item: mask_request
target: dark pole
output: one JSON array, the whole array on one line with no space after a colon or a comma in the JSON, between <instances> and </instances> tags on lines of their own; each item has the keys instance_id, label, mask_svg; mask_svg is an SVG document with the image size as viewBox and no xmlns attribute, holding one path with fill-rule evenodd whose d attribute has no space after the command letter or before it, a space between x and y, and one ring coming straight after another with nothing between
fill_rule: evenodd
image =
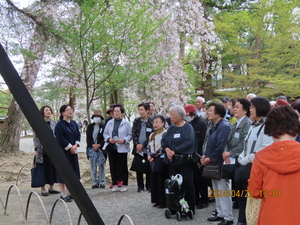
<instances>
[{"instance_id":1,"label":"dark pole","mask_svg":"<svg viewBox=\"0 0 300 225\"><path fill-rule=\"evenodd\" d=\"M47 154L50 158L57 171L65 183L76 203L86 220L88 224L101 225L105 225L88 195L79 180L70 164L58 143L54 137L52 132L48 125L46 124L30 94L25 86L7 55L1 44L0 45L0 72L2 76L14 97L31 126L44 148Z\"/></svg>"}]
</instances>

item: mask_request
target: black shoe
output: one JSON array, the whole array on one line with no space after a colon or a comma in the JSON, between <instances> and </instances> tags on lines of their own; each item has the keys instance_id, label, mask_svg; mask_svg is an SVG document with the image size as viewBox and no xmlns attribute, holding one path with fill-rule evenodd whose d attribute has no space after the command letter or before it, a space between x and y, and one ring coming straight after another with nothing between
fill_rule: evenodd
<instances>
[{"instance_id":1,"label":"black shoe","mask_svg":"<svg viewBox=\"0 0 300 225\"><path fill-rule=\"evenodd\" d=\"M243 223L239 222L235 224L233 225L246 225L246 223Z\"/></svg>"},{"instance_id":2,"label":"black shoe","mask_svg":"<svg viewBox=\"0 0 300 225\"><path fill-rule=\"evenodd\" d=\"M103 184L99 184L99 187L103 189L104 187L105 189L105 185Z\"/></svg>"},{"instance_id":3,"label":"black shoe","mask_svg":"<svg viewBox=\"0 0 300 225\"><path fill-rule=\"evenodd\" d=\"M56 190L50 190L49 188L48 193L51 194L59 194L60 192Z\"/></svg>"},{"instance_id":4,"label":"black shoe","mask_svg":"<svg viewBox=\"0 0 300 225\"><path fill-rule=\"evenodd\" d=\"M208 203L201 203L197 205L196 208L199 209L207 208L209 206Z\"/></svg>"},{"instance_id":5,"label":"black shoe","mask_svg":"<svg viewBox=\"0 0 300 225\"><path fill-rule=\"evenodd\" d=\"M72 202L72 199L68 196L65 197L61 196L59 197L66 202Z\"/></svg>"},{"instance_id":6,"label":"black shoe","mask_svg":"<svg viewBox=\"0 0 300 225\"><path fill-rule=\"evenodd\" d=\"M214 216L212 217L217 216L218 213L217 210L213 210L215 211L212 211L212 216Z\"/></svg>"},{"instance_id":7,"label":"black shoe","mask_svg":"<svg viewBox=\"0 0 300 225\"><path fill-rule=\"evenodd\" d=\"M137 191L138 192L140 193L144 191L143 189L138 188Z\"/></svg>"},{"instance_id":8,"label":"black shoe","mask_svg":"<svg viewBox=\"0 0 300 225\"><path fill-rule=\"evenodd\" d=\"M233 221L231 221L223 220L223 221L217 224L218 225L232 225L233 223Z\"/></svg>"},{"instance_id":9,"label":"black shoe","mask_svg":"<svg viewBox=\"0 0 300 225\"><path fill-rule=\"evenodd\" d=\"M209 221L223 221L224 219L224 218L216 216L214 216L207 219Z\"/></svg>"},{"instance_id":10,"label":"black shoe","mask_svg":"<svg viewBox=\"0 0 300 225\"><path fill-rule=\"evenodd\" d=\"M70 195L67 196L71 199L72 199L74 198Z\"/></svg>"},{"instance_id":11,"label":"black shoe","mask_svg":"<svg viewBox=\"0 0 300 225\"><path fill-rule=\"evenodd\" d=\"M100 186L96 185L94 185L93 184L92 189L98 188Z\"/></svg>"},{"instance_id":12,"label":"black shoe","mask_svg":"<svg viewBox=\"0 0 300 225\"><path fill-rule=\"evenodd\" d=\"M148 193L151 193L151 188L149 188L147 189Z\"/></svg>"},{"instance_id":13,"label":"black shoe","mask_svg":"<svg viewBox=\"0 0 300 225\"><path fill-rule=\"evenodd\" d=\"M49 196L49 193L47 192L41 192L41 194L44 198L45 197Z\"/></svg>"}]
</instances>

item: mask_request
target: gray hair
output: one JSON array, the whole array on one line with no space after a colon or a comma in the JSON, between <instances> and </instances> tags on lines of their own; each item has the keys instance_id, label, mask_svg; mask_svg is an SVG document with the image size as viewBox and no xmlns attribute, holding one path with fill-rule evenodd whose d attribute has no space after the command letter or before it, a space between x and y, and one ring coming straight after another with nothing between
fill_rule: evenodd
<instances>
[{"instance_id":1,"label":"gray hair","mask_svg":"<svg viewBox=\"0 0 300 225\"><path fill-rule=\"evenodd\" d=\"M177 115L183 118L184 119L185 119L186 113L186 112L183 106L179 105L174 105L170 107L169 110L170 111L175 111Z\"/></svg>"},{"instance_id":2,"label":"gray hair","mask_svg":"<svg viewBox=\"0 0 300 225\"><path fill-rule=\"evenodd\" d=\"M199 96L195 99L198 100L196 99L201 99L202 103L206 102L205 101L205 99L203 97Z\"/></svg>"},{"instance_id":3,"label":"gray hair","mask_svg":"<svg viewBox=\"0 0 300 225\"><path fill-rule=\"evenodd\" d=\"M247 95L247 98L251 96L254 98L255 96L256 98L256 94L252 93L251 93Z\"/></svg>"}]
</instances>

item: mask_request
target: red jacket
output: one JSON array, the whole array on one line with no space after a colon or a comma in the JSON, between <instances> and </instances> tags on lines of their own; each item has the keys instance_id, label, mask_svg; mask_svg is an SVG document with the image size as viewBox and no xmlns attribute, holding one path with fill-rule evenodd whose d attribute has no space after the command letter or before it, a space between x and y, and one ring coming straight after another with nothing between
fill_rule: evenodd
<instances>
[{"instance_id":1,"label":"red jacket","mask_svg":"<svg viewBox=\"0 0 300 225\"><path fill-rule=\"evenodd\" d=\"M300 208L300 143L293 141L277 141L255 154L255 159L253 163L248 188L250 194L253 194L253 197L258 198L262 198L262 202L259 215L258 224L264 225L289 224L299 224Z\"/></svg>"}]
</instances>

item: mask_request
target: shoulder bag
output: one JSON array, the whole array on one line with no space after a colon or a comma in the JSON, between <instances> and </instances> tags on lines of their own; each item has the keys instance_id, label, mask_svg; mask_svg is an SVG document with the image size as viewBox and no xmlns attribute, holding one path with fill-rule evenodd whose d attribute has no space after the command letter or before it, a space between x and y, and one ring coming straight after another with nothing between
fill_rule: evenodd
<instances>
[{"instance_id":1,"label":"shoulder bag","mask_svg":"<svg viewBox=\"0 0 300 225\"><path fill-rule=\"evenodd\" d=\"M222 168L222 164L223 160L219 160L219 161L215 163L211 163L203 167L202 177L210 178L211 179L220 180L221 178Z\"/></svg>"},{"instance_id":2,"label":"shoulder bag","mask_svg":"<svg viewBox=\"0 0 300 225\"><path fill-rule=\"evenodd\" d=\"M31 170L31 187L34 188L38 187L42 187L46 184L45 177L44 166L45 165L36 163L35 157L34 156L33 168Z\"/></svg>"}]
</instances>

